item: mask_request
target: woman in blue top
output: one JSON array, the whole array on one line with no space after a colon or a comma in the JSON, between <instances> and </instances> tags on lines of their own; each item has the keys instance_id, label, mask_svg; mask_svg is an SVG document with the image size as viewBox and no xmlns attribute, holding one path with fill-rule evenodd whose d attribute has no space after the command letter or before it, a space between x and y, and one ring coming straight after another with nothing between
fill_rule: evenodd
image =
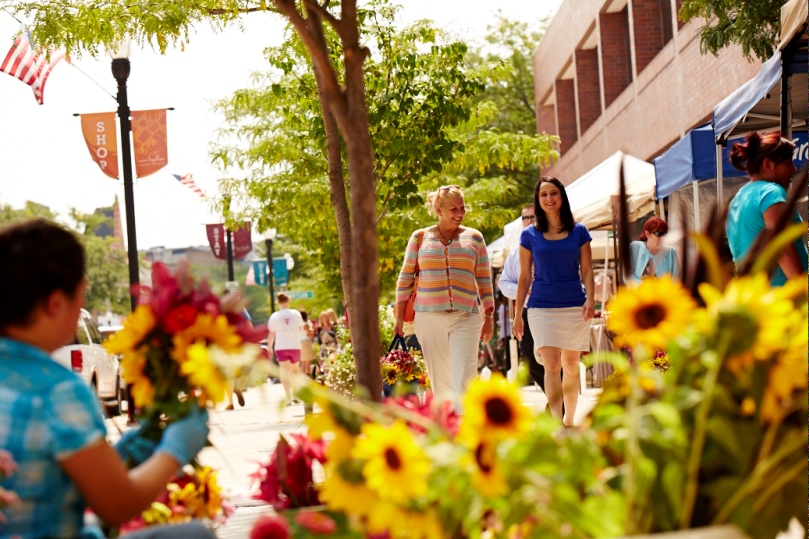
<instances>
[{"instance_id":1,"label":"woman in blue top","mask_svg":"<svg viewBox=\"0 0 809 539\"><path fill-rule=\"evenodd\" d=\"M740 189L731 201L727 221L727 230L729 245L734 261L737 265L743 261L756 237L765 229L773 229L784 209L787 198L787 188L796 169L792 159L795 145L777 132L762 134L753 131L746 138L746 142L734 144L731 151L730 160L735 168L749 172L751 181ZM772 286L782 286L788 279L807 274L807 246L799 239L783 250L778 260L778 266L772 274L771 281ZM791 220L797 224L803 221L795 211Z\"/></svg>"},{"instance_id":2,"label":"woman in blue top","mask_svg":"<svg viewBox=\"0 0 809 539\"><path fill-rule=\"evenodd\" d=\"M520 340L524 334L522 312L529 286L531 290L527 305L530 330L545 365L545 390L551 412L556 417L562 419L566 427L573 425L579 389L579 361L582 351L590 350L590 321L594 315L594 280L592 268L591 237L586 227L580 223L575 222L563 184L557 178L541 177L534 190L535 224L524 229L521 235L520 263L521 267L516 302L517 308L511 331ZM562 404L566 412L562 418ZM562 381L561 370L565 373Z\"/></svg>"},{"instance_id":3,"label":"woman in blue top","mask_svg":"<svg viewBox=\"0 0 809 539\"><path fill-rule=\"evenodd\" d=\"M680 278L680 264L675 249L669 246L664 245L663 238L668 232L668 225L665 220L658 217L651 217L645 222L643 231L637 241L630 243L630 251L632 267L632 273L627 280L634 281L639 281L645 276L652 276L661 277L668 274L675 278Z\"/></svg>"}]
</instances>

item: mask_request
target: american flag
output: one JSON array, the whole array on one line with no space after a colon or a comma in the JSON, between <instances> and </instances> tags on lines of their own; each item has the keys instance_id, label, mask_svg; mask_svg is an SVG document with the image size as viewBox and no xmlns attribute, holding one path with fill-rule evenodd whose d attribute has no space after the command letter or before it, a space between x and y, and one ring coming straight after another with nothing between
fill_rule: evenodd
<instances>
[{"instance_id":1,"label":"american flag","mask_svg":"<svg viewBox=\"0 0 809 539\"><path fill-rule=\"evenodd\" d=\"M184 175L180 175L172 174L180 183L190 188L191 190L202 198L206 198L205 194L194 182L192 174L189 174Z\"/></svg>"},{"instance_id":2,"label":"american flag","mask_svg":"<svg viewBox=\"0 0 809 539\"><path fill-rule=\"evenodd\" d=\"M0 70L18 79L32 87L35 98L39 104L43 104L45 84L49 75L55 64L65 57L65 53L61 51L51 51L50 62L42 52L35 54L31 46L27 32L23 31L17 38L0 66Z\"/></svg>"}]
</instances>

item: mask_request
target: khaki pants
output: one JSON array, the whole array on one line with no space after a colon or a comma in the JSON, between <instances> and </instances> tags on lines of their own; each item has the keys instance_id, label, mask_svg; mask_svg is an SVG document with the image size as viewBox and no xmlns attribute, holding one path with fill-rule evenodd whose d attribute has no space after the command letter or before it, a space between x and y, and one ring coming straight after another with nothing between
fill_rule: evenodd
<instances>
[{"instance_id":1,"label":"khaki pants","mask_svg":"<svg viewBox=\"0 0 809 539\"><path fill-rule=\"evenodd\" d=\"M465 391L469 382L477 375L478 352L482 319L479 313L453 312L416 312L414 324L416 335L422 347L424 359L433 393L438 399L451 399L461 396Z\"/></svg>"}]
</instances>

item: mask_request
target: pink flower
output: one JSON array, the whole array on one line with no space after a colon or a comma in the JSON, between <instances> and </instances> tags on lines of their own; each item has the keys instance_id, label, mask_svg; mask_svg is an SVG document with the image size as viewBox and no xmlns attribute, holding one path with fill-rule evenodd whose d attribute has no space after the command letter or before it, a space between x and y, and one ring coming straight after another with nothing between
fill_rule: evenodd
<instances>
[{"instance_id":1,"label":"pink flower","mask_svg":"<svg viewBox=\"0 0 809 539\"><path fill-rule=\"evenodd\" d=\"M457 435L460 424L460 418L453 404L449 401L435 402L432 393L429 392L425 395L423 404L417 395L407 395L402 397L385 399L384 403L390 406L395 406L407 409L435 422L441 429L451 437ZM424 432L424 428L418 425L409 422L409 427L416 432Z\"/></svg>"},{"instance_id":2,"label":"pink flower","mask_svg":"<svg viewBox=\"0 0 809 539\"><path fill-rule=\"evenodd\" d=\"M337 524L333 519L324 513L319 511L304 510L297 513L295 520L296 523L312 533L324 535L331 535L337 530Z\"/></svg>"},{"instance_id":3,"label":"pink flower","mask_svg":"<svg viewBox=\"0 0 809 539\"><path fill-rule=\"evenodd\" d=\"M269 463L261 467L253 476L259 480L259 491L254 497L271 504L277 511L293 508L307 507L319 504L318 494L314 488L313 481L312 465L315 460L322 462L325 460L324 453L324 444L320 442L313 442L303 435L291 435L298 445L290 445L284 437L280 437L279 441Z\"/></svg>"},{"instance_id":4,"label":"pink flower","mask_svg":"<svg viewBox=\"0 0 809 539\"><path fill-rule=\"evenodd\" d=\"M259 517L255 523L250 533L250 539L286 539L290 538L290 533L289 526L285 518L279 515L267 515Z\"/></svg>"}]
</instances>

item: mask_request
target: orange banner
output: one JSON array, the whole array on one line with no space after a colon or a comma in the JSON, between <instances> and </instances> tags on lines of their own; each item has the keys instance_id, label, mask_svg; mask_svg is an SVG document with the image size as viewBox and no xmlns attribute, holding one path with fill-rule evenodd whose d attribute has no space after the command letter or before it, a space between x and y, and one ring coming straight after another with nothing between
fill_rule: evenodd
<instances>
[{"instance_id":1,"label":"orange banner","mask_svg":"<svg viewBox=\"0 0 809 539\"><path fill-rule=\"evenodd\" d=\"M166 113L165 108L156 110L138 111L132 111L132 128L135 162L135 172L137 177L142 178L157 172L168 164Z\"/></svg>"},{"instance_id":2,"label":"orange banner","mask_svg":"<svg viewBox=\"0 0 809 539\"><path fill-rule=\"evenodd\" d=\"M80 116L83 135L92 159L96 162L104 174L114 179L118 179L117 139L115 121L117 115L113 112L108 113L102 113L84 114Z\"/></svg>"}]
</instances>

